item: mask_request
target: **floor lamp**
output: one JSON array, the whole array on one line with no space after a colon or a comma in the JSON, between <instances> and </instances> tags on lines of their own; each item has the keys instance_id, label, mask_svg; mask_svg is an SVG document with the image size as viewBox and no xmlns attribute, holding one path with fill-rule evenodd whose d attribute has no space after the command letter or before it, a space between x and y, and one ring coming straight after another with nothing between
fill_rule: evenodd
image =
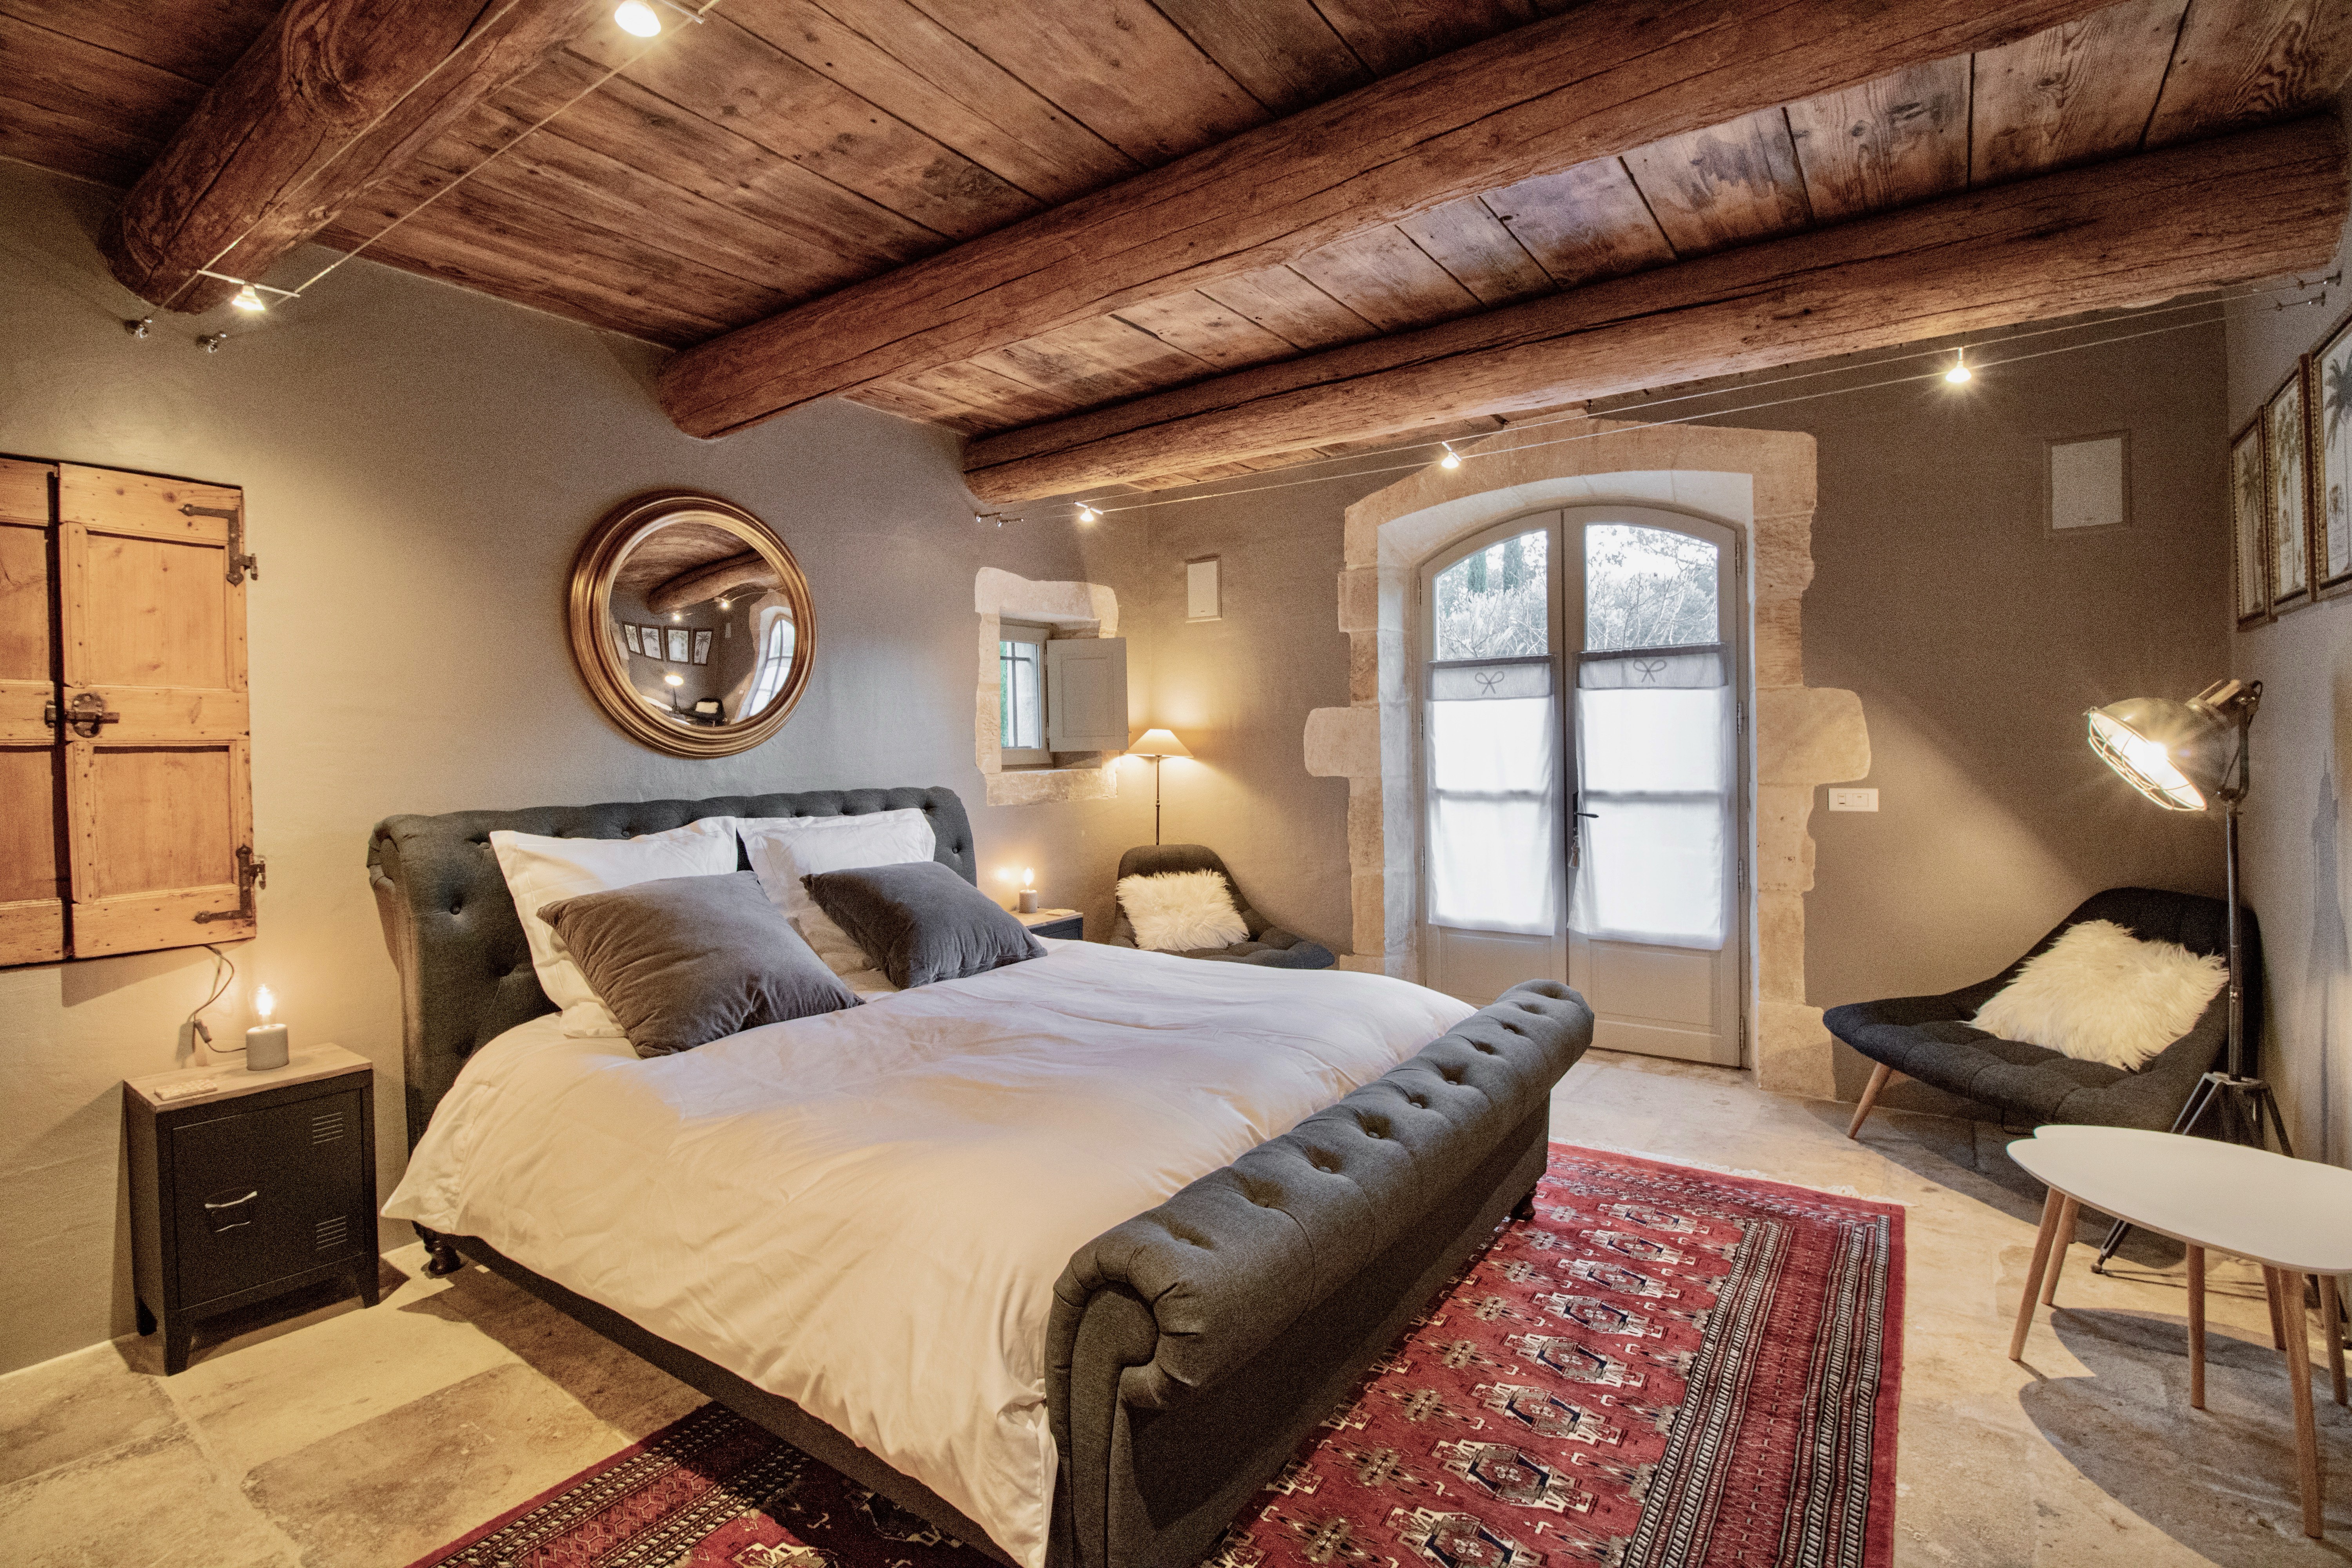
<instances>
[{"instance_id":1,"label":"floor lamp","mask_svg":"<svg viewBox=\"0 0 2352 1568\"><path fill-rule=\"evenodd\" d=\"M2223 816L2227 913L2227 1021L2225 1069L2206 1073L2172 1126L2176 1133L2191 1132L2210 1110L2224 1137L2252 1147L2266 1147L2266 1131L2275 1131L2282 1152L2293 1157L2291 1141L2272 1090L2264 1079L2249 1074L2244 1025L2240 909L2240 807L2250 787L2249 732L2261 697L2262 684L2224 679L2185 702L2163 699L2129 699L2088 712L2090 745L2112 768L2148 799L2165 809L2197 813L2219 807ZM2103 1268L2128 1228L2118 1223L2105 1241L2095 1268Z\"/></svg>"},{"instance_id":2,"label":"floor lamp","mask_svg":"<svg viewBox=\"0 0 2352 1568\"><path fill-rule=\"evenodd\" d=\"M1129 747L1129 754L1150 758L1153 764L1154 775L1155 847L1161 842L1160 779L1160 771L1162 758L1171 755L1189 758L1192 754L1182 742L1166 728L1151 728Z\"/></svg>"}]
</instances>

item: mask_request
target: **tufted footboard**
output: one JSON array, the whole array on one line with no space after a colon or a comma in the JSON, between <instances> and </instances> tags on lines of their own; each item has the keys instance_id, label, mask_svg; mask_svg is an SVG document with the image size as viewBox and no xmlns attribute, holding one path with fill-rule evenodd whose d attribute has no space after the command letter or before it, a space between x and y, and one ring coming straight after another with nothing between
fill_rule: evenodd
<instances>
[{"instance_id":1,"label":"tufted footboard","mask_svg":"<svg viewBox=\"0 0 2352 1568\"><path fill-rule=\"evenodd\" d=\"M1079 1249L1057 1283L1049 1332L1051 1418L1064 1468L1056 1556L1073 1568L1188 1568L1210 1552L1219 1532L1539 1178L1547 1157L1549 1090L1591 1044L1593 1016L1578 993L1554 982L1522 984L1380 1079Z\"/></svg>"}]
</instances>

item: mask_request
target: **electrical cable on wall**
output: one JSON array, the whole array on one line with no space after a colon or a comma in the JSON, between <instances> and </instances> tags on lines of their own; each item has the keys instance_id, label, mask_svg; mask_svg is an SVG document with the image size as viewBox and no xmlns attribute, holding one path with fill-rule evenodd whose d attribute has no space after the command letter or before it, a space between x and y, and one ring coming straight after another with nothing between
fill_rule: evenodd
<instances>
[{"instance_id":1,"label":"electrical cable on wall","mask_svg":"<svg viewBox=\"0 0 2352 1568\"><path fill-rule=\"evenodd\" d=\"M222 1047L215 1045L211 1033L199 1016L217 1003L234 982L236 971L233 962L215 945L207 942L204 947L215 960L215 984L211 994L191 1012L184 1022L183 1030L194 1040L200 1040L207 1049L226 1051L245 1049L242 1046Z\"/></svg>"}]
</instances>

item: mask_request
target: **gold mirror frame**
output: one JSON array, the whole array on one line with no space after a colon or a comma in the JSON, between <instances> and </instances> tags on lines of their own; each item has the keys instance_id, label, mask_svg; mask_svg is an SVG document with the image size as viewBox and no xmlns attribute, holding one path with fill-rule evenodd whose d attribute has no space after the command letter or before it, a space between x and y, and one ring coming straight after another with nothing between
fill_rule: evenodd
<instances>
[{"instance_id":1,"label":"gold mirror frame","mask_svg":"<svg viewBox=\"0 0 2352 1568\"><path fill-rule=\"evenodd\" d=\"M613 510L590 531L572 563L567 616L570 646L576 666L594 701L615 725L644 745L677 757L712 758L739 754L771 739L784 723L805 690L816 647L816 624L807 580L788 545L762 521L730 502L702 492L660 491L638 496ZM611 635L609 605L618 574L634 548L661 528L682 522L702 523L732 533L774 565L795 621L793 657L782 688L762 713L733 723L702 726L667 723L647 708L618 661Z\"/></svg>"}]
</instances>

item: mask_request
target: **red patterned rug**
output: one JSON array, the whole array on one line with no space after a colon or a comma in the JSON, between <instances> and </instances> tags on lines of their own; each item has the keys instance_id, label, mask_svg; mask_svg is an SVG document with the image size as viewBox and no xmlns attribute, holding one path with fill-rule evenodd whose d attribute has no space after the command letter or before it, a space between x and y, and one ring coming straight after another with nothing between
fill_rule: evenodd
<instances>
[{"instance_id":1,"label":"red patterned rug","mask_svg":"<svg viewBox=\"0 0 2352 1568\"><path fill-rule=\"evenodd\" d=\"M1555 1143L1532 1222L1508 1224L1228 1533L1209 1568L1884 1568L1890 1563L1904 1268L1902 1211L1896 1206ZM989 1568L991 1561L714 1404L419 1562L419 1568Z\"/></svg>"}]
</instances>

